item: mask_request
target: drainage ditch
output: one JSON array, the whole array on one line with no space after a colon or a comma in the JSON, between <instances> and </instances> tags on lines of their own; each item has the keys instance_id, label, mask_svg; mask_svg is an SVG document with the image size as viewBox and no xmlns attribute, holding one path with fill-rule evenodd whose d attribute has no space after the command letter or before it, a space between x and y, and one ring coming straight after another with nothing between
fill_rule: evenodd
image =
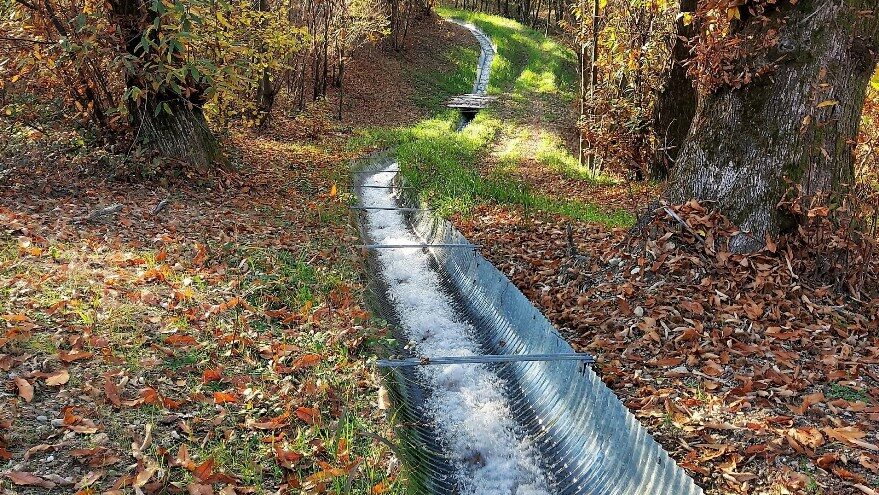
<instances>
[{"instance_id":1,"label":"drainage ditch","mask_svg":"<svg viewBox=\"0 0 879 495\"><path fill-rule=\"evenodd\" d=\"M479 44L481 49L479 58L477 64L477 70L471 94L466 96L472 96L476 98L470 98L474 103L469 107L466 102L459 106L460 116L456 130L459 132L471 122L475 118L482 106L479 101L488 94L488 88L492 63L496 54L496 50L489 36L475 26L466 22L455 19L449 21L461 26L470 31Z\"/></svg>"},{"instance_id":2,"label":"drainage ditch","mask_svg":"<svg viewBox=\"0 0 879 495\"><path fill-rule=\"evenodd\" d=\"M428 210L416 208L413 198L407 197L396 160L387 151L359 163L353 186L358 199L357 224L365 246L371 303L376 313L390 323L399 346L390 351L397 360L380 368L392 404L402 460L408 467L409 492L417 494L506 495L539 495L562 494L693 495L702 493L589 367L589 358L578 356L551 324L511 282L489 262L451 224ZM486 92L492 55L485 55L492 42L476 28L467 26L484 47L474 91ZM485 356L506 358L491 362ZM398 365L415 360L419 365Z\"/></svg>"}]
</instances>

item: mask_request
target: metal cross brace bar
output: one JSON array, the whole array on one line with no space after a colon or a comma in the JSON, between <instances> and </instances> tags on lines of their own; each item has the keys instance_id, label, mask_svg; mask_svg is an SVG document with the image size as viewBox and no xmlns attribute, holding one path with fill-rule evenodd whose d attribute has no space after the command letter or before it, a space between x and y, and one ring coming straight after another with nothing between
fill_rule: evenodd
<instances>
[{"instance_id":1,"label":"metal cross brace bar","mask_svg":"<svg viewBox=\"0 0 879 495\"><path fill-rule=\"evenodd\" d=\"M594 359L591 355L583 353L570 353L566 354L537 354L515 355L480 355L453 357L437 357L433 358L425 357L394 360L390 359L377 360L376 364L380 367L404 367L434 365L490 363L528 362L541 361L545 362L556 361L579 361L589 365L594 364Z\"/></svg>"},{"instance_id":2,"label":"metal cross brace bar","mask_svg":"<svg viewBox=\"0 0 879 495\"><path fill-rule=\"evenodd\" d=\"M408 186L403 186L391 185L387 186L377 185L361 185L357 187L364 188L387 189L414 189L414 187Z\"/></svg>"},{"instance_id":3,"label":"metal cross brace bar","mask_svg":"<svg viewBox=\"0 0 879 495\"><path fill-rule=\"evenodd\" d=\"M433 210L420 208L396 207L379 207L357 206L352 206L348 209L355 210L374 210L397 211L407 212L424 211L431 211Z\"/></svg>"},{"instance_id":4,"label":"metal cross brace bar","mask_svg":"<svg viewBox=\"0 0 879 495\"><path fill-rule=\"evenodd\" d=\"M365 249L385 249L408 248L458 248L479 249L482 245L473 244L451 243L440 243L432 244L425 243L421 244L363 244L357 245L354 247Z\"/></svg>"}]
</instances>

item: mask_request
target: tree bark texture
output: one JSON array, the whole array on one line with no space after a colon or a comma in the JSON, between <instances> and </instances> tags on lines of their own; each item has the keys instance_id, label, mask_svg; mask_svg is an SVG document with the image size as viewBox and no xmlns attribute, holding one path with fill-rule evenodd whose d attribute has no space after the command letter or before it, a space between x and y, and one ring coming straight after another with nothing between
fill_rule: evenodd
<instances>
[{"instance_id":1,"label":"tree bark texture","mask_svg":"<svg viewBox=\"0 0 879 495\"><path fill-rule=\"evenodd\" d=\"M726 87L700 97L693 122L679 155L668 194L672 201L681 202L694 198L711 201L746 233L732 239L732 249L739 251L755 250L764 243L764 235L794 228L798 219L782 212L776 207L790 189L786 179L802 187L807 199L842 190L853 181L853 150L867 86L875 66L879 18L871 11L876 8L876 0L802 0L796 6L778 10L772 14L785 16L776 44L766 54L766 59L778 61L772 71L737 89Z\"/></svg>"},{"instance_id":2,"label":"tree bark texture","mask_svg":"<svg viewBox=\"0 0 879 495\"><path fill-rule=\"evenodd\" d=\"M672 46L672 58L668 78L659 93L654 111L653 125L655 134L659 142L659 151L652 164L651 175L656 180L664 180L668 178L671 167L678 157L681 146L688 132L696 111L697 101L697 93L692 81L687 75L687 69L684 64L690 57L689 40L696 34L694 23L687 25L682 15L676 22L676 37ZM680 13L696 11L696 0L680 0Z\"/></svg>"},{"instance_id":3,"label":"tree bark texture","mask_svg":"<svg viewBox=\"0 0 879 495\"><path fill-rule=\"evenodd\" d=\"M228 162L222 151L221 146L209 127L201 110L177 96L176 98L166 101L171 109L170 114L163 110L157 116L148 105L138 110L135 120L140 129L140 134L145 144L151 149L166 157L184 161L201 170L205 170L212 166L227 167Z\"/></svg>"},{"instance_id":4,"label":"tree bark texture","mask_svg":"<svg viewBox=\"0 0 879 495\"><path fill-rule=\"evenodd\" d=\"M201 109L203 90L195 81L189 81L187 97L176 93L167 88L154 89L152 84L141 70L141 65L136 64L135 69L126 74L126 84L128 88L137 87L146 96L136 104L129 105L131 123L138 140L148 148L167 158L183 160L203 171L214 165L224 167L229 164L222 152L221 145L210 129ZM147 0L110 0L113 17L126 44L126 52L137 60L154 55L145 52L139 45L142 34L158 15L150 9L151 2Z\"/></svg>"}]
</instances>

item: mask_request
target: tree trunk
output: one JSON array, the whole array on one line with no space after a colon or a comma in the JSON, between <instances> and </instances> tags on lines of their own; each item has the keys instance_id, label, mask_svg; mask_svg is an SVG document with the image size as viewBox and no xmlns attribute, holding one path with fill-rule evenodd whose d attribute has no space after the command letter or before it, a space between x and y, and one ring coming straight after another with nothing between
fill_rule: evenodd
<instances>
[{"instance_id":1,"label":"tree trunk","mask_svg":"<svg viewBox=\"0 0 879 495\"><path fill-rule=\"evenodd\" d=\"M867 85L875 67L879 17L864 12L875 6L874 0L816 0L799 2L796 6L784 9L785 21L778 34L778 42L766 55L766 60L781 60L772 72L736 89L727 87L700 98L693 123L680 152L669 194L671 201L680 202L693 198L711 201L745 232L733 238L731 247L739 252L756 249L763 245L765 235L794 228L798 219L780 211L777 206L789 189L786 179L802 188L806 200L842 191L853 181L853 153Z\"/></svg>"},{"instance_id":2,"label":"tree trunk","mask_svg":"<svg viewBox=\"0 0 879 495\"><path fill-rule=\"evenodd\" d=\"M201 170L205 170L213 166L227 167L228 162L222 152L221 145L208 126L201 110L175 95L165 102L171 111L161 110L157 116L151 105L144 106L136 112L135 121L140 130L139 134L147 146L164 156L185 161Z\"/></svg>"},{"instance_id":3,"label":"tree trunk","mask_svg":"<svg viewBox=\"0 0 879 495\"><path fill-rule=\"evenodd\" d=\"M586 90L586 78L585 74L586 68L585 8L585 0L580 0L580 7L581 15L580 24L580 35L579 39L580 45L580 49L578 54L579 92L579 111L578 124L582 124L585 114ZM578 163L581 168L584 166L586 149L582 128L578 128Z\"/></svg>"},{"instance_id":4,"label":"tree trunk","mask_svg":"<svg viewBox=\"0 0 879 495\"><path fill-rule=\"evenodd\" d=\"M272 79L270 71L267 68L262 70L257 88L256 102L257 110L256 119L261 127L266 123L273 107L277 91L274 87L271 80ZM268 0L257 0L256 4L257 8L260 12L270 12ZM266 46L260 46L261 54L265 52Z\"/></svg>"},{"instance_id":5,"label":"tree trunk","mask_svg":"<svg viewBox=\"0 0 879 495\"><path fill-rule=\"evenodd\" d=\"M593 0L592 7L592 23L590 59L589 96L591 105L590 118L595 119L595 107L594 103L595 91L598 80L598 52L600 3L599 0ZM587 165L590 171L594 173L596 170L596 158L594 149L590 143L590 148L588 156Z\"/></svg>"},{"instance_id":6,"label":"tree trunk","mask_svg":"<svg viewBox=\"0 0 879 495\"><path fill-rule=\"evenodd\" d=\"M156 81L150 78L145 68L156 61L145 58L156 57L156 53L145 54L140 46L141 35L159 16L150 7L152 3L146 0L116 0L110 2L112 17L125 41L127 53L140 62L129 69L126 75L126 87L138 88L144 96L140 101L129 105L130 119L138 140L142 144L168 158L183 160L202 170L218 165L222 167L228 166L228 162L222 153L221 146L209 127L201 109L203 90L194 80L183 81L180 95L159 82L159 89L155 89ZM155 30L153 36L159 37Z\"/></svg>"},{"instance_id":7,"label":"tree trunk","mask_svg":"<svg viewBox=\"0 0 879 495\"><path fill-rule=\"evenodd\" d=\"M664 180L668 178L670 168L677 159L682 144L688 132L696 111L697 99L697 92L687 74L687 69L684 64L690 56L689 40L696 34L694 23L686 25L682 15L676 22L676 36L672 48L671 68L666 82L660 91L656 102L653 125L655 134L659 142L659 151L652 164L651 175L655 180ZM680 13L696 11L696 0L680 0Z\"/></svg>"},{"instance_id":8,"label":"tree trunk","mask_svg":"<svg viewBox=\"0 0 879 495\"><path fill-rule=\"evenodd\" d=\"M337 48L338 56L338 94L337 117L340 122L343 120L343 116L344 78L344 55L343 48L341 45Z\"/></svg>"}]
</instances>

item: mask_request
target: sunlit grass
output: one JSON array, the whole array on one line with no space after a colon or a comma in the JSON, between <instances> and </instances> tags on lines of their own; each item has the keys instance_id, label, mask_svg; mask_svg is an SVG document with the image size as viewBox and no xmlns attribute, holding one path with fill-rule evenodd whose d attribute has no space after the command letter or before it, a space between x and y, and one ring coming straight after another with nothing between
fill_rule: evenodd
<instances>
[{"instance_id":1,"label":"sunlit grass","mask_svg":"<svg viewBox=\"0 0 879 495\"><path fill-rule=\"evenodd\" d=\"M519 206L528 211L551 213L616 227L632 224L631 215L620 211L604 211L598 206L582 202L556 198L535 191L517 175L518 169L529 160L544 165L546 169L594 184L614 184L612 180L583 169L563 144L561 138L547 130L531 129L520 122L507 120L496 107L482 110L473 121L460 132L454 132L459 116L457 112L449 110L411 126L393 129L371 129L354 139L351 144L356 148L367 146L393 147L408 184L418 190L418 200L437 209L442 215L469 214L481 203ZM480 13L439 8L439 14L475 24L489 35L497 46L498 53L493 62L489 93L505 93L502 105L515 115L532 109L534 98L547 99L547 109L572 96L574 56L571 51L512 20ZM449 96L470 91L475 73L476 49L451 48L446 54L449 58L448 69L417 74L418 103L436 108ZM485 161L494 146L494 166L489 172L480 171L478 164Z\"/></svg>"},{"instance_id":2,"label":"sunlit grass","mask_svg":"<svg viewBox=\"0 0 879 495\"><path fill-rule=\"evenodd\" d=\"M362 137L361 144L377 142L394 147L407 183L419 192L418 200L437 209L441 215L459 214L468 215L481 203L521 206L528 211L554 213L580 220L600 223L614 227L632 224L633 219L630 214L620 211L605 212L598 206L582 202L554 198L532 190L528 184L516 177L515 172L519 157L514 144L499 163L508 163L509 167L499 167L487 174L482 174L474 165L484 158L491 143L504 124L490 112L483 112L459 133L453 132L457 116L455 112L446 112L441 116L426 120L412 127L390 130L376 130ZM562 152L555 149L552 141L542 148L546 157L562 160Z\"/></svg>"},{"instance_id":3,"label":"sunlit grass","mask_svg":"<svg viewBox=\"0 0 879 495\"><path fill-rule=\"evenodd\" d=\"M437 12L444 17L460 19L475 25L491 37L497 48L497 53L492 68L492 75L489 87L489 92L546 93L556 93L572 98L575 87L575 77L576 57L571 50L546 37L541 33L526 27L515 21L503 17L445 7L438 7ZM473 65L474 57L469 63Z\"/></svg>"},{"instance_id":4,"label":"sunlit grass","mask_svg":"<svg viewBox=\"0 0 879 495\"><path fill-rule=\"evenodd\" d=\"M578 159L567 150L557 136L544 134L540 139L534 154L537 161L545 165L550 169L571 178L577 179L600 185L615 185L620 182L613 177L592 171L588 167L580 165Z\"/></svg>"},{"instance_id":5,"label":"sunlit grass","mask_svg":"<svg viewBox=\"0 0 879 495\"><path fill-rule=\"evenodd\" d=\"M429 67L418 71L413 74L417 91L414 97L415 104L423 108L430 109L439 108L448 97L452 95L468 93L472 90L473 82L476 76L476 67L473 61L479 58L479 49L474 46L456 46L449 49L443 56L446 64L440 67Z\"/></svg>"}]
</instances>

